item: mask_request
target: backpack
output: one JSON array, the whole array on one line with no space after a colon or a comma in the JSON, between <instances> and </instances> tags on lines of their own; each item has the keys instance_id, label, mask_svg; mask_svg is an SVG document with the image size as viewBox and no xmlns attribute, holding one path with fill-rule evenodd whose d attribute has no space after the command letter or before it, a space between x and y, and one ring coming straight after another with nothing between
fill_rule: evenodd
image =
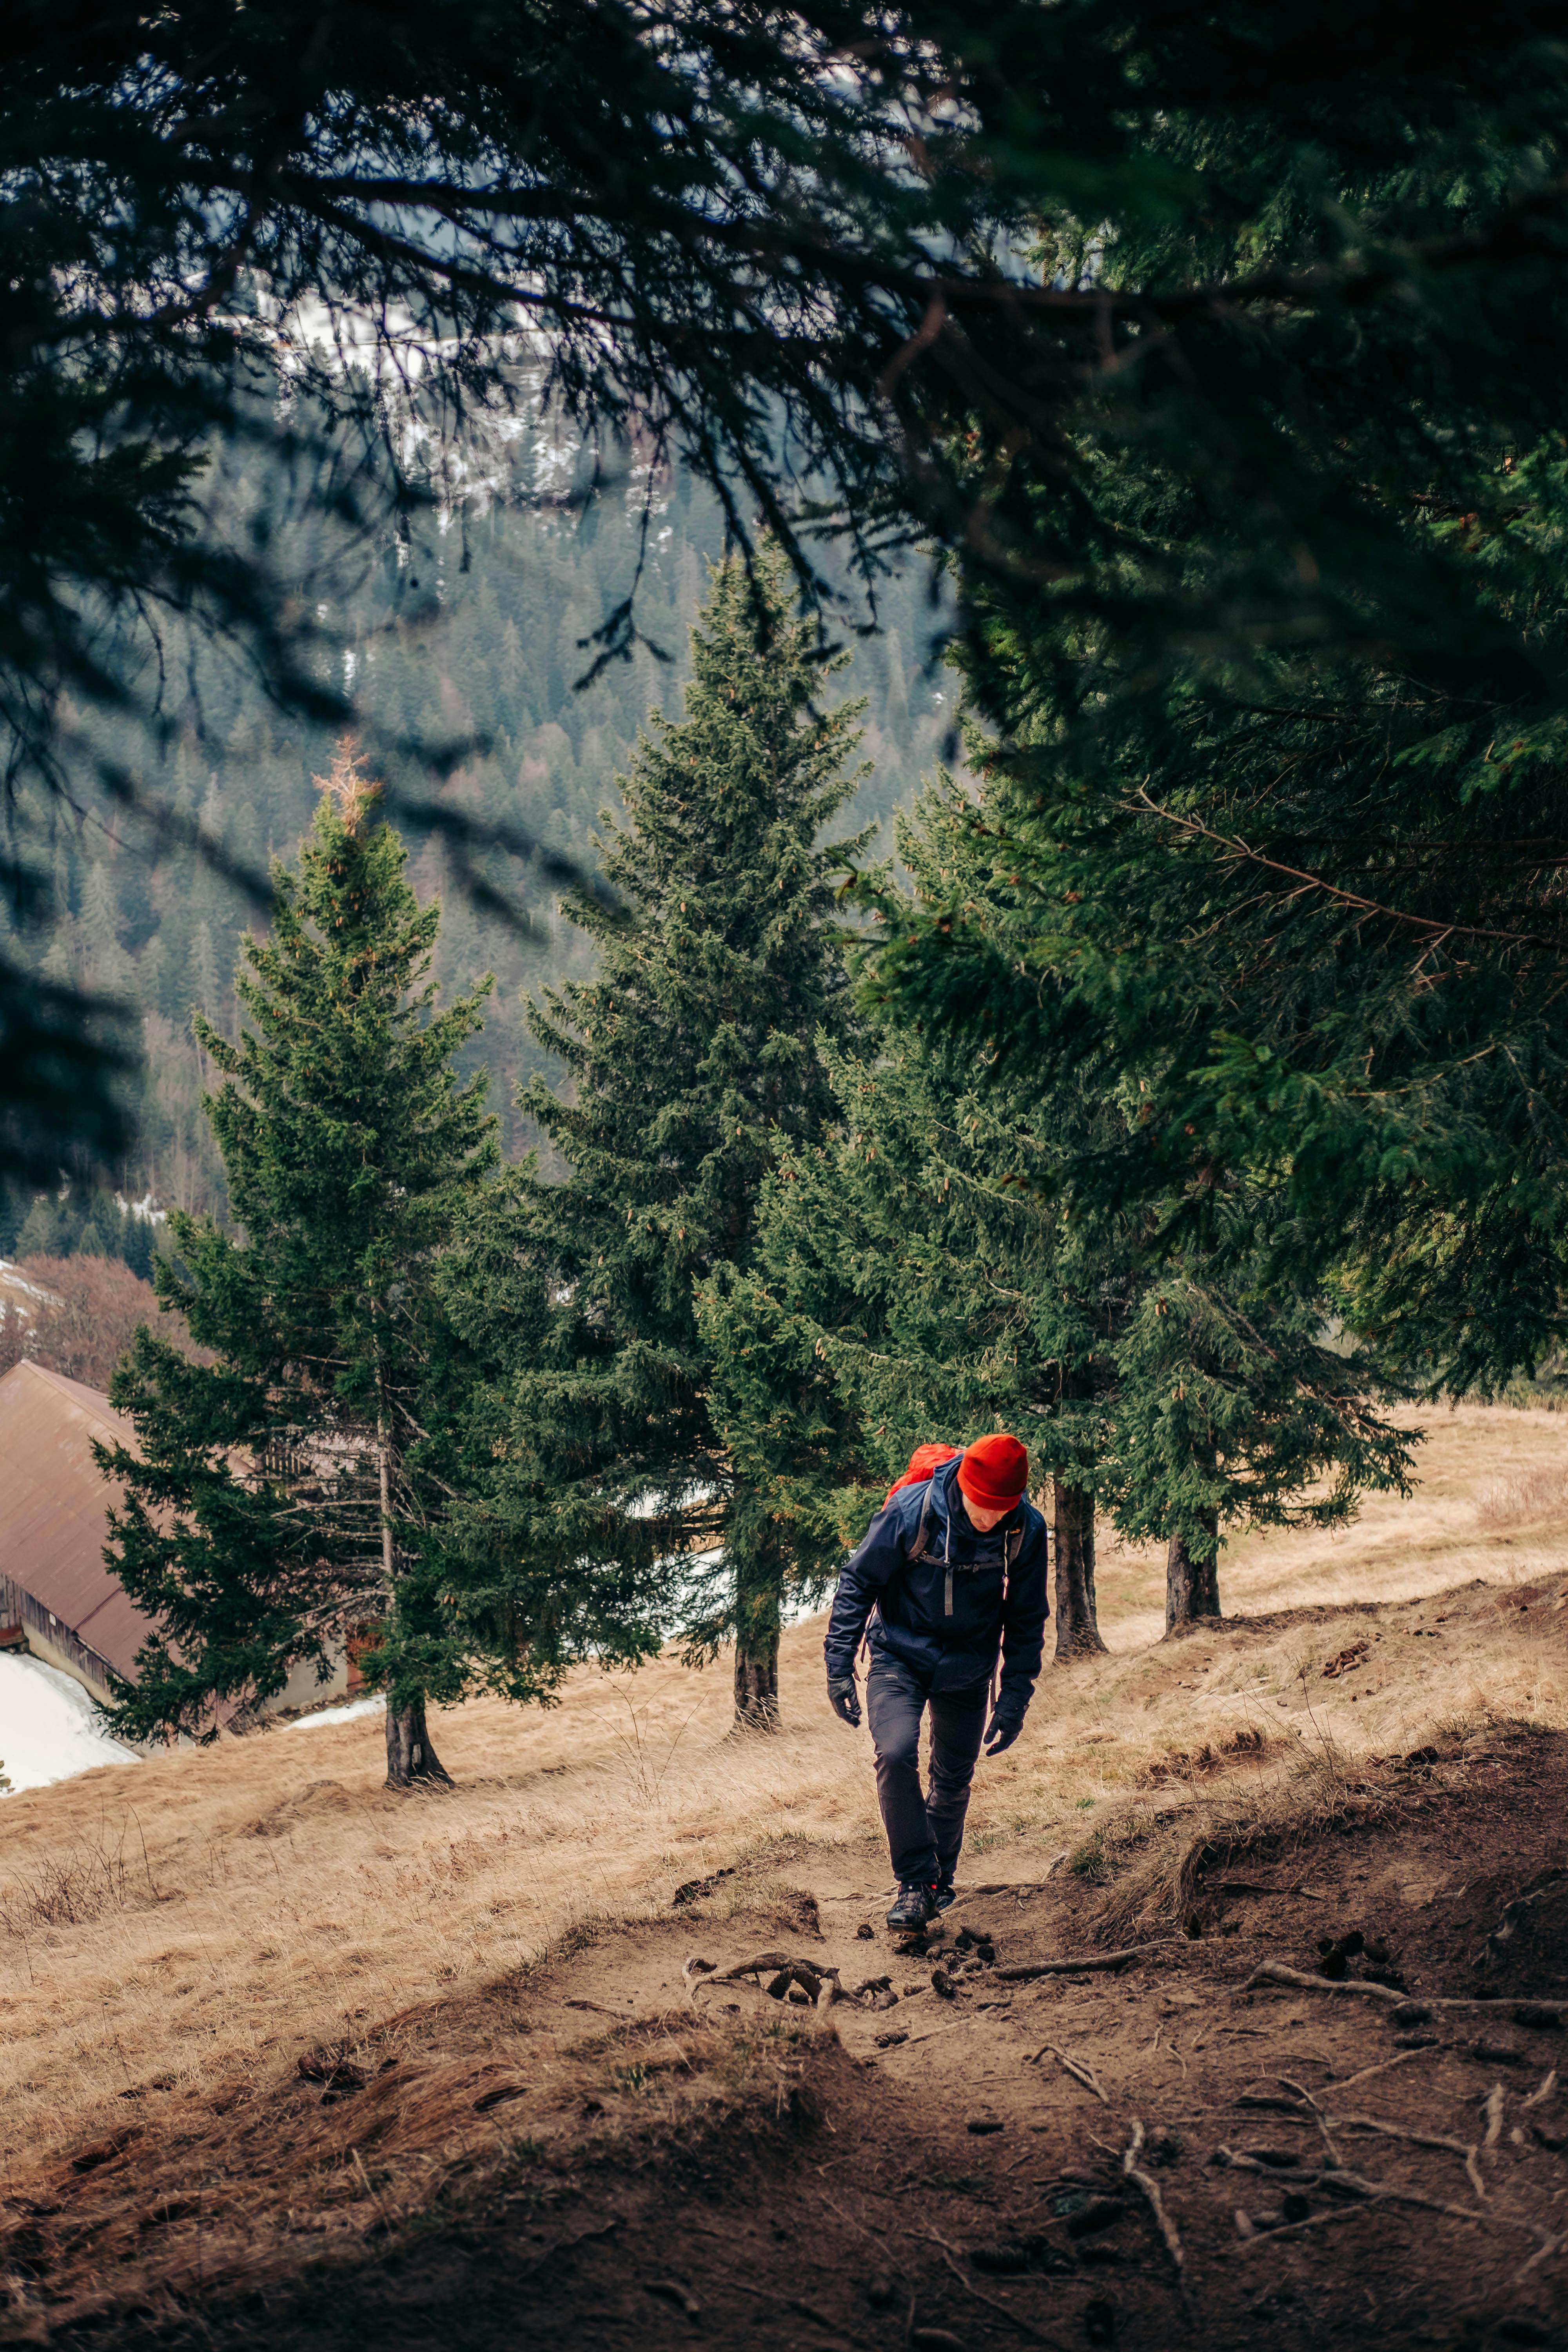
<instances>
[{"instance_id":1,"label":"backpack","mask_svg":"<svg viewBox=\"0 0 1568 2352\"><path fill-rule=\"evenodd\" d=\"M897 1493L912 1485L928 1484L936 1468L956 1456L960 1449L941 1442L929 1442L917 1447L911 1455L907 1470L889 1489L883 1506L885 1509Z\"/></svg>"},{"instance_id":2,"label":"backpack","mask_svg":"<svg viewBox=\"0 0 1568 2352\"><path fill-rule=\"evenodd\" d=\"M909 1486L921 1484L926 1487L914 1542L907 1558L911 1565L926 1559L930 1537L930 1484L936 1469L957 1457L962 1450L941 1442L931 1442L915 1448L905 1474L889 1488L882 1507L886 1508L897 1493ZM1010 1550L1008 1537L1003 1536L1004 1607L1006 1598L1009 1572L1016 1549ZM953 1614L953 1575L950 1565L945 1571L944 1614ZM1022 1533L1020 1529L1017 1545L1022 1546Z\"/></svg>"}]
</instances>

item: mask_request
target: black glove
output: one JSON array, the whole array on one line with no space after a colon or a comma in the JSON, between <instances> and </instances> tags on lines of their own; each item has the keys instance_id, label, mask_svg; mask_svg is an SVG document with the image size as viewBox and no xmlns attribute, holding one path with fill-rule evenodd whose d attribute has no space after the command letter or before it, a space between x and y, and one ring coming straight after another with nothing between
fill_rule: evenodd
<instances>
[{"instance_id":1,"label":"black glove","mask_svg":"<svg viewBox=\"0 0 1568 2352\"><path fill-rule=\"evenodd\" d=\"M847 1676L828 1676L826 1687L829 1702L841 1720L851 1727L858 1727L861 1721L861 1711L855 1677L851 1675Z\"/></svg>"},{"instance_id":2,"label":"black glove","mask_svg":"<svg viewBox=\"0 0 1568 2352\"><path fill-rule=\"evenodd\" d=\"M1024 1713L1003 1703L998 1705L992 1716L985 1737L984 1752L989 1757L1000 1755L1015 1743L1023 1727Z\"/></svg>"}]
</instances>

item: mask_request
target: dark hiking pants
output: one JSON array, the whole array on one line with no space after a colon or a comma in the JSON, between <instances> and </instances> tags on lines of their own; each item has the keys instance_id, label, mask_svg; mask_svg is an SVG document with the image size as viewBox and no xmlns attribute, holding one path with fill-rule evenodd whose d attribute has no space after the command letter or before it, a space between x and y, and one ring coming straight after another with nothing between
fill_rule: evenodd
<instances>
[{"instance_id":1,"label":"dark hiking pants","mask_svg":"<svg viewBox=\"0 0 1568 2352\"><path fill-rule=\"evenodd\" d=\"M972 1780L986 1722L988 1688L986 1681L952 1692L932 1692L920 1675L883 1654L873 1654L866 1686L868 1719L874 1744L879 1799L896 1878L929 1882L954 1872L961 1849ZM921 1717L929 1706L932 1729L930 1794L922 1794L918 1763Z\"/></svg>"}]
</instances>

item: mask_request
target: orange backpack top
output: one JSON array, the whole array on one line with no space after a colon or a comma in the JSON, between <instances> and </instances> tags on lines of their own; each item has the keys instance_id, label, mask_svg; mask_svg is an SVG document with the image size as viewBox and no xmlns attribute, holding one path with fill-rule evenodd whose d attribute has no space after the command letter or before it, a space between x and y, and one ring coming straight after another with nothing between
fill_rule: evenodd
<instances>
[{"instance_id":1,"label":"orange backpack top","mask_svg":"<svg viewBox=\"0 0 1568 2352\"><path fill-rule=\"evenodd\" d=\"M957 1457L961 1449L937 1441L919 1445L911 1455L906 1472L889 1490L882 1507L886 1508L897 1493L908 1486L928 1483L937 1467Z\"/></svg>"}]
</instances>

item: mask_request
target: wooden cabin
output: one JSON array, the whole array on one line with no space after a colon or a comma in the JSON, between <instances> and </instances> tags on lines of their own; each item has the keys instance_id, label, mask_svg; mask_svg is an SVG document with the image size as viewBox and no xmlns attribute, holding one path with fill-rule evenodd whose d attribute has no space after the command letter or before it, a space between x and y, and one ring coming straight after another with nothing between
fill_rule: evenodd
<instances>
[{"instance_id":1,"label":"wooden cabin","mask_svg":"<svg viewBox=\"0 0 1568 2352\"><path fill-rule=\"evenodd\" d=\"M101 1393L24 1359L0 1379L0 1647L21 1648L76 1678L95 1698L108 1696L110 1671L133 1682L136 1654L152 1628L104 1561L108 1510L120 1499L119 1486L104 1478L91 1453L92 1442L121 1443L134 1451L133 1425ZM341 1661L330 1680L318 1684L312 1667L298 1667L266 1713L301 1710L345 1695L351 1683L347 1664Z\"/></svg>"}]
</instances>

